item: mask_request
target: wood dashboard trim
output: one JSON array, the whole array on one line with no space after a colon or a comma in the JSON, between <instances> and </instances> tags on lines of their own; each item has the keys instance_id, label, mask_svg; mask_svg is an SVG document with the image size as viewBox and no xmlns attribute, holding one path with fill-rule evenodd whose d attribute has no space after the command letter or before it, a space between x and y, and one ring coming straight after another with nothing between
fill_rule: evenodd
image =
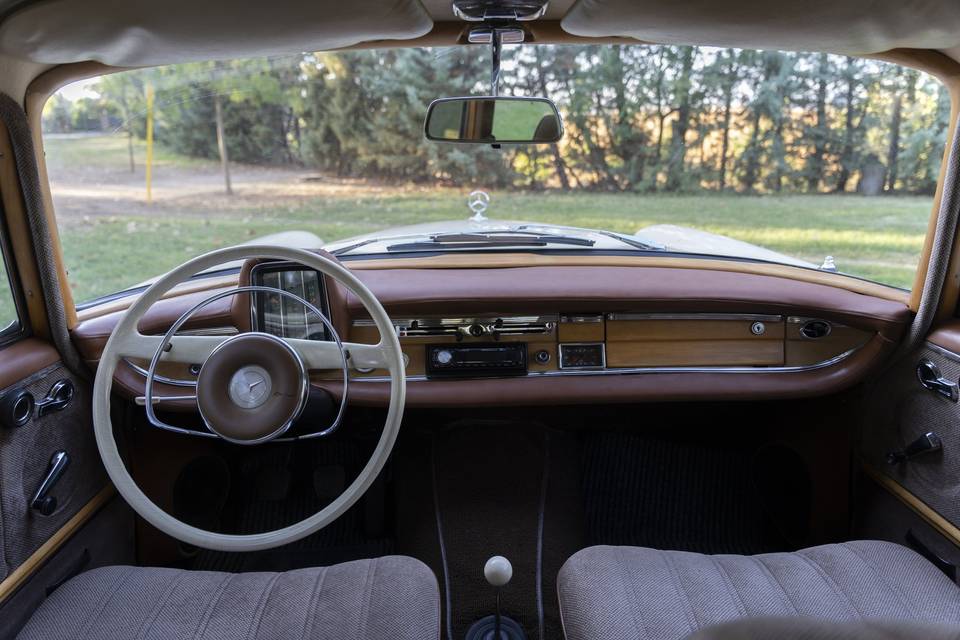
<instances>
[{"instance_id":1,"label":"wood dashboard trim","mask_svg":"<svg viewBox=\"0 0 960 640\"><path fill-rule=\"evenodd\" d=\"M624 371L608 370L590 375L586 373L562 374L545 373L506 379L493 379L431 380L408 378L406 403L407 407L452 408L470 406L533 406L547 404L631 403L641 401L746 400L799 398L824 395L841 391L861 381L869 371L891 353L896 344L880 335L876 335L861 348L836 361L823 366L801 367L774 371L728 368L652 369L645 371ZM389 382L357 379L350 387L350 402L358 405L384 406L389 396ZM314 380L314 384L339 397L341 384Z\"/></svg>"}]
</instances>

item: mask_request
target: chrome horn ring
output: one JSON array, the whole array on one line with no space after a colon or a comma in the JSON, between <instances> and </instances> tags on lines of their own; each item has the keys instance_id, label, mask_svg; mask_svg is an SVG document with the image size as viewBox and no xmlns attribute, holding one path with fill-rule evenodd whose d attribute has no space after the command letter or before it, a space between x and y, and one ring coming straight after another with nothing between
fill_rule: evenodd
<instances>
[{"instance_id":1,"label":"chrome horn ring","mask_svg":"<svg viewBox=\"0 0 960 640\"><path fill-rule=\"evenodd\" d=\"M341 338L333 325L317 307L300 296L288 291L271 287L250 285L218 293L205 299L184 312L171 326L163 336L151 360L147 370L144 399L147 419L152 426L175 433L221 439L238 444L251 445L270 441L286 442L323 437L332 434L339 428L346 410L349 387L349 353L343 346ZM279 437L288 431L304 408L309 390L309 379L305 367L303 371L303 394L300 406L293 417L268 436L252 440L242 440L224 436L212 425L203 411L199 413L208 432L190 430L169 424L157 417L154 407L153 387L156 375L156 369L176 332L199 310L218 300L240 294L257 292L280 294L298 302L318 317L331 336L340 353L343 387L339 408L333 423L323 430L292 437ZM195 396L183 395L166 399L186 400L195 399L199 403L199 384L195 383ZM234 337L256 335L258 332L246 332ZM284 340L268 334L263 334L281 342Z\"/></svg>"}]
</instances>

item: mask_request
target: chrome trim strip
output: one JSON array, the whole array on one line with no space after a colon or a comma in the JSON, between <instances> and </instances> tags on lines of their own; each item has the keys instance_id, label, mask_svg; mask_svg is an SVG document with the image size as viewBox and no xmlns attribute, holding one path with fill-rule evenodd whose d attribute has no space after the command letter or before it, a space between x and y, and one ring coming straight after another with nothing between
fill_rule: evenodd
<instances>
[{"instance_id":1,"label":"chrome trim strip","mask_svg":"<svg viewBox=\"0 0 960 640\"><path fill-rule=\"evenodd\" d=\"M577 314L567 315L561 314L559 319L560 323L571 323L575 324L586 323L602 323L604 320L604 314Z\"/></svg>"},{"instance_id":2,"label":"chrome trim strip","mask_svg":"<svg viewBox=\"0 0 960 640\"><path fill-rule=\"evenodd\" d=\"M461 317L457 318L447 317L392 318L392 323L399 327L408 327L415 322L421 328L439 328L445 325L464 325L489 323L500 319L505 324L539 324L556 323L558 319L558 314L549 314L547 315L519 316L501 316L495 315L471 317ZM352 320L352 327L364 327L375 326L374 322L366 317Z\"/></svg>"},{"instance_id":3,"label":"chrome trim strip","mask_svg":"<svg viewBox=\"0 0 960 640\"><path fill-rule=\"evenodd\" d=\"M653 320L710 320L733 321L747 321L778 322L783 319L783 315L757 314L735 314L713 313L608 313L605 318L610 321Z\"/></svg>"},{"instance_id":4,"label":"chrome trim strip","mask_svg":"<svg viewBox=\"0 0 960 640\"><path fill-rule=\"evenodd\" d=\"M153 378L157 382L172 386L187 387L196 387L196 381L177 379L167 377L160 374L154 374ZM146 378L148 374L147 370L136 364L124 357L123 361L127 364L137 373ZM181 336L186 332L181 332Z\"/></svg>"},{"instance_id":5,"label":"chrome trim strip","mask_svg":"<svg viewBox=\"0 0 960 640\"><path fill-rule=\"evenodd\" d=\"M813 371L829 367L844 361L860 349L858 346L822 362L810 365L767 367L758 366L754 367L745 366L733 367L647 367L604 369L571 369L544 371L528 371L528 375L496 378L486 377L482 379L522 380L527 377L584 376L696 373L705 374L754 374L777 373L799 373ZM353 377L350 382L379 382L390 381L389 377L376 376L378 377ZM407 381L427 381L426 376L407 376ZM476 381L476 378L460 378L465 381Z\"/></svg>"},{"instance_id":6,"label":"chrome trim strip","mask_svg":"<svg viewBox=\"0 0 960 640\"><path fill-rule=\"evenodd\" d=\"M960 354L954 352L931 342L927 340L924 345L925 348L928 348L938 354L953 360L960 362Z\"/></svg>"}]
</instances>

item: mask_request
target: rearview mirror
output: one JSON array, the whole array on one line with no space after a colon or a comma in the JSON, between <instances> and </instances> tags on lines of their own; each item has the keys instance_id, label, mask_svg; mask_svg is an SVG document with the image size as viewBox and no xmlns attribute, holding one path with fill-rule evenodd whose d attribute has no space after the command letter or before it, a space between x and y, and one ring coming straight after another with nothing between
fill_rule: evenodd
<instances>
[{"instance_id":1,"label":"rearview mirror","mask_svg":"<svg viewBox=\"0 0 960 640\"><path fill-rule=\"evenodd\" d=\"M554 103L547 98L523 97L462 97L437 99L429 107L425 122L425 136L430 141L493 144L540 144L555 143L561 139L563 132L561 117Z\"/></svg>"}]
</instances>

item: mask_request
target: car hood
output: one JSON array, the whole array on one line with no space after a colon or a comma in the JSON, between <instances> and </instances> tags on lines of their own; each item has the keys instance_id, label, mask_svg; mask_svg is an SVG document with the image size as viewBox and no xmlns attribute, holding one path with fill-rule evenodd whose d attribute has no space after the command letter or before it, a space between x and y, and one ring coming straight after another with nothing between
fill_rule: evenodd
<instances>
[{"instance_id":1,"label":"car hood","mask_svg":"<svg viewBox=\"0 0 960 640\"><path fill-rule=\"evenodd\" d=\"M518 230L550 234L574 236L594 241L594 245L586 250L623 250L629 247L606 233L596 230L526 221L494 220L477 221L469 220L452 220L395 227L326 244L323 248L331 252L344 251L357 246L356 253L371 254L388 254L388 247L400 241L406 242L428 240L431 236L439 234L481 232L506 232ZM643 227L634 234L620 234L627 238L636 240L667 252L714 255L766 261L810 268L816 268L814 264L745 242L724 236L687 227L666 224ZM457 251L448 247L438 247L438 250Z\"/></svg>"}]
</instances>

